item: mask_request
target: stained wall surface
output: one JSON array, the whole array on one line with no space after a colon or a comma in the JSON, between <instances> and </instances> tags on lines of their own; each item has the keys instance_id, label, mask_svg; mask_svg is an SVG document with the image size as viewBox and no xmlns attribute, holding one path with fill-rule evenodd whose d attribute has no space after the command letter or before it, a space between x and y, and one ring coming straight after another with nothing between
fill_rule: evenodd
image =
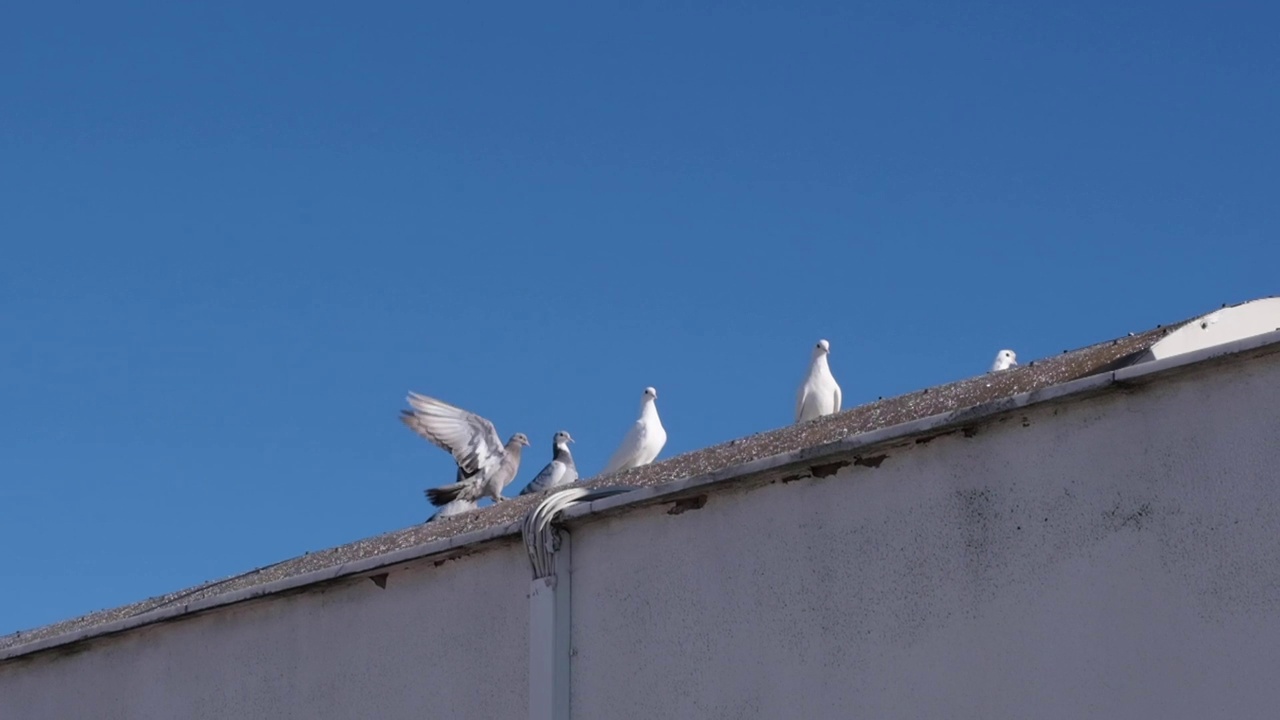
<instances>
[{"instance_id":1,"label":"stained wall surface","mask_svg":"<svg viewBox=\"0 0 1280 720\"><path fill-rule=\"evenodd\" d=\"M670 516L661 508L583 525L574 534L573 710L576 718L1083 718L1274 718L1280 704L1280 383L1280 363L1273 357L1033 412L980 428L972 438L959 433L889 452L880 467L849 467L834 476L711 495L703 509Z\"/></svg>"},{"instance_id":2,"label":"stained wall surface","mask_svg":"<svg viewBox=\"0 0 1280 720\"><path fill-rule=\"evenodd\" d=\"M103 638L69 654L53 652L0 664L0 717L4 720L214 720L262 718L332 719L371 718L527 718L528 558L521 544L512 543L434 567L432 562L391 574L383 590L365 577L309 592L263 599Z\"/></svg>"}]
</instances>

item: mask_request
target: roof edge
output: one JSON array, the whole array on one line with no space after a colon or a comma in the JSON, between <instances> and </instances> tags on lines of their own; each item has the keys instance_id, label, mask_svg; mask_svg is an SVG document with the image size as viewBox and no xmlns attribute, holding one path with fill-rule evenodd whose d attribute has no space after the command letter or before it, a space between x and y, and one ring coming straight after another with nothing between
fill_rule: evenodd
<instances>
[{"instance_id":1,"label":"roof edge","mask_svg":"<svg viewBox=\"0 0 1280 720\"><path fill-rule=\"evenodd\" d=\"M1093 395L1112 387L1126 387L1150 382L1188 366L1201 364L1215 359L1246 355L1254 351L1272 346L1272 352L1280 352L1280 329L1224 344L1161 359L1142 362L1051 386L858 434L833 442L760 459L714 472L617 495L568 508L560 514L562 522L631 506L649 504L740 478L781 471L793 466L815 461L862 453L923 435L934 435L989 421L1014 410Z\"/></svg>"},{"instance_id":2,"label":"roof edge","mask_svg":"<svg viewBox=\"0 0 1280 720\"><path fill-rule=\"evenodd\" d=\"M1257 356L1280 352L1279 330L1158 360L1153 360L1015 395L850 436L837 441L759 459L701 475L635 490L572 507L561 513L561 521L582 520L588 516L654 504L694 491L823 459L854 455L921 435L952 431L978 423L984 423L1011 411L1099 394L1109 389L1143 384L1188 367L1270 348ZM478 546L506 537L520 535L520 522L495 526L195 601L161 608L124 619L0 649L0 663L73 644L313 585L358 576L362 573Z\"/></svg>"}]
</instances>

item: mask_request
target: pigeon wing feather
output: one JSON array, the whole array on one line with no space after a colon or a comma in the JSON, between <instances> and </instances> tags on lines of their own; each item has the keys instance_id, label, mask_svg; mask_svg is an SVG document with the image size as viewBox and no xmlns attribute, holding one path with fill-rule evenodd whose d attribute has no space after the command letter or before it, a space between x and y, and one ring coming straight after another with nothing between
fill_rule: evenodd
<instances>
[{"instance_id":1,"label":"pigeon wing feather","mask_svg":"<svg viewBox=\"0 0 1280 720\"><path fill-rule=\"evenodd\" d=\"M617 471L634 463L635 459L641 448L643 428L643 421L637 421L628 432L607 465L603 473L609 473Z\"/></svg>"},{"instance_id":2,"label":"pigeon wing feather","mask_svg":"<svg viewBox=\"0 0 1280 720\"><path fill-rule=\"evenodd\" d=\"M500 463L504 452L504 447L493 424L483 417L436 399L410 392L408 401L413 411L402 411L401 419L412 430L434 444L451 453L460 469L469 477L480 471L490 471Z\"/></svg>"},{"instance_id":3,"label":"pigeon wing feather","mask_svg":"<svg viewBox=\"0 0 1280 720\"><path fill-rule=\"evenodd\" d=\"M547 464L533 480L521 491L521 495L536 493L561 484L568 469L565 464L557 460L553 460Z\"/></svg>"},{"instance_id":4,"label":"pigeon wing feather","mask_svg":"<svg viewBox=\"0 0 1280 720\"><path fill-rule=\"evenodd\" d=\"M797 423L801 418L803 413L805 401L808 393L808 389L809 385L807 381L802 384L797 393L797 399L795 412L795 416Z\"/></svg>"}]
</instances>

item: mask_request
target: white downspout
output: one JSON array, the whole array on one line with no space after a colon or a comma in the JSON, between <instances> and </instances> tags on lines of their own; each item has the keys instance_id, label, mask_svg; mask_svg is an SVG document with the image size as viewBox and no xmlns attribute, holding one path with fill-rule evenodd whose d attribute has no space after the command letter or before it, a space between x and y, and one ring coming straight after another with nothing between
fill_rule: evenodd
<instances>
[{"instance_id":1,"label":"white downspout","mask_svg":"<svg viewBox=\"0 0 1280 720\"><path fill-rule=\"evenodd\" d=\"M530 590L529 662L529 720L569 720L570 632L570 586L569 582L570 544L568 533L561 531L559 535L557 562L561 569L551 576L533 579Z\"/></svg>"},{"instance_id":2,"label":"white downspout","mask_svg":"<svg viewBox=\"0 0 1280 720\"><path fill-rule=\"evenodd\" d=\"M625 492L631 488L606 488L595 490L569 488L550 495L528 513L522 524L522 534L533 568L533 578L530 589L529 660L529 720L570 720L571 634L571 540L567 529L554 527L551 522L560 511L572 505Z\"/></svg>"}]
</instances>

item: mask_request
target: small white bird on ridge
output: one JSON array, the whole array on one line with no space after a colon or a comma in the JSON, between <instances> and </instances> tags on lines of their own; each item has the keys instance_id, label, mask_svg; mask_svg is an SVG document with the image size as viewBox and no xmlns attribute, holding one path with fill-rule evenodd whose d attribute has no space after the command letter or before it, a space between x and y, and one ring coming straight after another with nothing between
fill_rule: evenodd
<instances>
[{"instance_id":1,"label":"small white bird on ridge","mask_svg":"<svg viewBox=\"0 0 1280 720\"><path fill-rule=\"evenodd\" d=\"M657 391L654 387L646 387L643 393L639 418L628 432L601 474L607 474L647 464L655 459L665 444L667 436L660 420L656 406Z\"/></svg>"},{"instance_id":2,"label":"small white bird on ridge","mask_svg":"<svg viewBox=\"0 0 1280 720\"><path fill-rule=\"evenodd\" d=\"M455 499L440 507L426 522L431 522L435 520L459 514L477 509L478 505L475 500Z\"/></svg>"},{"instance_id":3,"label":"small white bird on ridge","mask_svg":"<svg viewBox=\"0 0 1280 720\"><path fill-rule=\"evenodd\" d=\"M1007 369L1018 365L1015 352L1008 349L1003 349L998 352L990 368L989 372L995 372Z\"/></svg>"},{"instance_id":4,"label":"small white bird on ridge","mask_svg":"<svg viewBox=\"0 0 1280 720\"><path fill-rule=\"evenodd\" d=\"M521 491L520 495L531 494L573 483L578 480L578 472L568 445L574 441L567 431L558 431L553 438L553 458L531 482Z\"/></svg>"},{"instance_id":5,"label":"small white bird on ridge","mask_svg":"<svg viewBox=\"0 0 1280 720\"><path fill-rule=\"evenodd\" d=\"M795 415L797 425L819 417L839 412L842 404L842 395L840 387L831 373L828 362L831 344L826 340L821 338L814 347L808 371L798 391Z\"/></svg>"}]
</instances>

